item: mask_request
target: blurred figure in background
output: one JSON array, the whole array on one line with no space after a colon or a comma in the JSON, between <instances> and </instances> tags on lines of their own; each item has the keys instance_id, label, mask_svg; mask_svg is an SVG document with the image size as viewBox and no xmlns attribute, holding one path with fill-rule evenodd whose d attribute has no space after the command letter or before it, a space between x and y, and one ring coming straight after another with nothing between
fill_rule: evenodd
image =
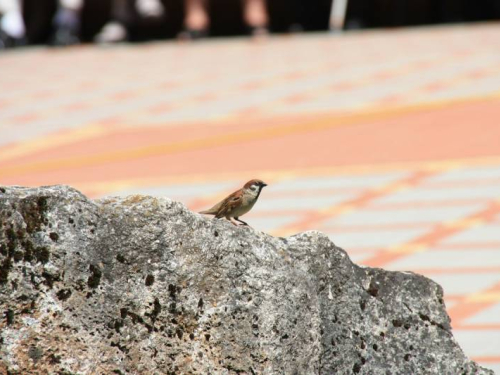
<instances>
[{"instance_id":1,"label":"blurred figure in background","mask_svg":"<svg viewBox=\"0 0 500 375\"><path fill-rule=\"evenodd\" d=\"M72 45L80 43L80 37L81 11L84 4L84 0L58 0L58 7L55 15L53 21L54 32L51 41L51 45L62 46Z\"/></svg>"},{"instance_id":2,"label":"blurred figure in background","mask_svg":"<svg viewBox=\"0 0 500 375\"><path fill-rule=\"evenodd\" d=\"M0 0L0 49L9 48L25 45L26 41L25 35L26 31L22 13L22 5L21 0Z\"/></svg>"},{"instance_id":3,"label":"blurred figure in background","mask_svg":"<svg viewBox=\"0 0 500 375\"><path fill-rule=\"evenodd\" d=\"M184 30L180 34L181 39L196 39L207 36L210 24L207 7L208 0L184 0L185 6ZM268 34L268 27L269 19L266 6L266 0L244 0L244 18L245 22L249 28L252 35L257 36Z\"/></svg>"},{"instance_id":4,"label":"blurred figure in background","mask_svg":"<svg viewBox=\"0 0 500 375\"><path fill-rule=\"evenodd\" d=\"M51 44L61 46L76 44L80 43L81 14L84 4L84 0L58 0L58 9L53 21L54 32ZM111 15L109 20L95 37L94 40L99 43L116 43L128 40L128 34L127 27L133 16L130 2L127 0L111 0ZM158 18L164 15L164 8L160 0L135 0L133 5L138 15L145 18Z\"/></svg>"},{"instance_id":5,"label":"blurred figure in background","mask_svg":"<svg viewBox=\"0 0 500 375\"><path fill-rule=\"evenodd\" d=\"M84 5L84 0L59 0L59 6L56 14L54 18L54 28L55 30L52 44L57 45L68 45L80 43L79 37L81 17L81 12ZM115 43L128 40L128 34L127 27L132 17L131 13L130 4L127 0L111 0L111 18L103 27L93 40L99 43ZM164 8L160 0L135 0L134 5L139 16L146 18L156 18L161 17L164 13Z\"/></svg>"},{"instance_id":6,"label":"blurred figure in background","mask_svg":"<svg viewBox=\"0 0 500 375\"><path fill-rule=\"evenodd\" d=\"M328 21L332 6L344 4L345 23L339 23L337 28L348 29L390 27L500 19L500 0L336 0L238 0L188 0L0 0L0 49L48 42L53 45L64 46L93 40L100 43L149 40L153 38L171 38L177 36L186 39L197 39L208 35L209 31L213 35L240 35L246 32L245 25L252 35L266 35L270 28L277 32L319 31L328 29ZM239 16L243 12L243 23Z\"/></svg>"},{"instance_id":7,"label":"blurred figure in background","mask_svg":"<svg viewBox=\"0 0 500 375\"><path fill-rule=\"evenodd\" d=\"M96 42L105 44L122 42L128 40L128 34L127 27L133 17L127 0L112 0L111 18L101 30L94 38ZM160 0L135 0L134 5L138 15L147 19L151 19L163 17L165 13L164 7Z\"/></svg>"}]
</instances>

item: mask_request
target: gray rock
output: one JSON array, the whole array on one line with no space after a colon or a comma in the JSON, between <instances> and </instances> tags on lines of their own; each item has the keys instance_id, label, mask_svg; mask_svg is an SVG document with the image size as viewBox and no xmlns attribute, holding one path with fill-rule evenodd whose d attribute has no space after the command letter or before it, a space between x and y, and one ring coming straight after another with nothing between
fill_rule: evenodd
<instances>
[{"instance_id":1,"label":"gray rock","mask_svg":"<svg viewBox=\"0 0 500 375\"><path fill-rule=\"evenodd\" d=\"M236 227L224 220L215 220L193 213L177 202L145 196L91 200L69 187L56 186L37 188L4 187L0 189L0 308L3 315L1 322L0 373L21 374L382 374L493 374L467 358L453 338L441 287L425 277L408 272L392 272L355 266L344 251L338 248L323 234L313 231L286 238L276 238L247 227Z\"/></svg>"}]
</instances>

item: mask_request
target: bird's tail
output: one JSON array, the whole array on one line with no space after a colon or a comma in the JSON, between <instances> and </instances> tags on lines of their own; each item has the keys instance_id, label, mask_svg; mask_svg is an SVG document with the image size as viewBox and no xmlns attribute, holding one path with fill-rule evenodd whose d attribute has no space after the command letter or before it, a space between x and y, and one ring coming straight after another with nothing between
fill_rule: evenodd
<instances>
[{"instance_id":1,"label":"bird's tail","mask_svg":"<svg viewBox=\"0 0 500 375\"><path fill-rule=\"evenodd\" d=\"M216 213L209 209L209 210L200 211L199 213L202 214L215 215Z\"/></svg>"}]
</instances>

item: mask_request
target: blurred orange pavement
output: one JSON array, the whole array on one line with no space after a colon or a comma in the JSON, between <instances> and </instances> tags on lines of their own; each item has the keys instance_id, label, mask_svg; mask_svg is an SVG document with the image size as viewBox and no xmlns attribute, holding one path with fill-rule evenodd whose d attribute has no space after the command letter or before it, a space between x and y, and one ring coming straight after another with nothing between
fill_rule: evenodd
<instances>
[{"instance_id":1,"label":"blurred orange pavement","mask_svg":"<svg viewBox=\"0 0 500 375\"><path fill-rule=\"evenodd\" d=\"M140 127L124 128L99 125L100 130L89 131L88 136L76 137L65 143L52 147L45 137L34 141L42 145L41 149L27 150L18 155L8 156L16 147L5 147L0 154L2 164L9 162L0 171L0 177L4 183L30 185L66 183L73 185L127 178L138 179L162 175L216 175L234 172L259 173L285 169L410 162L420 162L452 158L473 158L499 155L500 126L500 96L466 102L462 101L379 110L340 115L318 115L313 118L296 119L298 117L283 118L278 121L246 118L244 122L228 121L210 126L199 124L172 125L168 127ZM475 122L481 117L481 125ZM80 128L75 133L83 132Z\"/></svg>"}]
</instances>

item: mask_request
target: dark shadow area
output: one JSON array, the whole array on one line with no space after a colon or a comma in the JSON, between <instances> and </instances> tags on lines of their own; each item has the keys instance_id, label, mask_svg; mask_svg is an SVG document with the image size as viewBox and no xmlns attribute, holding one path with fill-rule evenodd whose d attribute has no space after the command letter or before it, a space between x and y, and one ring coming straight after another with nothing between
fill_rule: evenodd
<instances>
[{"instance_id":1,"label":"dark shadow area","mask_svg":"<svg viewBox=\"0 0 500 375\"><path fill-rule=\"evenodd\" d=\"M347 29L412 26L434 24L496 20L500 19L500 0L400 0L350 0L347 12L345 25Z\"/></svg>"}]
</instances>

